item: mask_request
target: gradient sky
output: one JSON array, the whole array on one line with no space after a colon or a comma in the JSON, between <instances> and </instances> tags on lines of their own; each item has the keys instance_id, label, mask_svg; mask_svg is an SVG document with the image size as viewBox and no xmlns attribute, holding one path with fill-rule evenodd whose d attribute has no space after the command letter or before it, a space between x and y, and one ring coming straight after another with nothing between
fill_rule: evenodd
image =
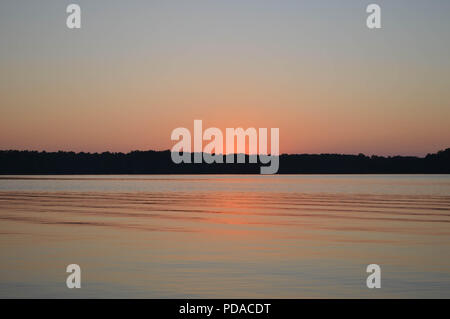
<instances>
[{"instance_id":1,"label":"gradient sky","mask_svg":"<svg viewBox=\"0 0 450 319\"><path fill-rule=\"evenodd\" d=\"M175 143L170 140L170 132L177 127L193 128L193 119L202 119L204 127L280 127L280 152L285 153L347 153L421 155L450 147L450 0L344 1L263 1L259 0L185 1L121 1L117 0L75 1L48 0L36 1L6 0L0 2L0 149L66 150L100 152L157 149L170 149ZM367 30L365 7L374 2L382 7L382 30ZM78 3L82 9L82 29L67 30L65 8L70 3Z\"/></svg>"}]
</instances>

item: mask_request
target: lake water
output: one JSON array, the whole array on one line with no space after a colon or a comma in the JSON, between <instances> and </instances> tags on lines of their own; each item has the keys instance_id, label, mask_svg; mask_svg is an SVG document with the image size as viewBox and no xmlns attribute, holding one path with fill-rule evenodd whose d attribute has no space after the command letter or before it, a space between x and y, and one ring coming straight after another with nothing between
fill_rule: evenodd
<instances>
[{"instance_id":1,"label":"lake water","mask_svg":"<svg viewBox=\"0 0 450 319\"><path fill-rule=\"evenodd\" d=\"M331 298L381 298L450 297L450 175L335 175L243 176L198 175L178 176L121 175L117 176L0 176L0 298L28 297L91 298L119 297L156 298L302 298L306 297ZM66 265L79 264L82 272L82 289L66 288ZM366 266L377 263L381 268L381 289L368 289L366 285Z\"/></svg>"}]
</instances>

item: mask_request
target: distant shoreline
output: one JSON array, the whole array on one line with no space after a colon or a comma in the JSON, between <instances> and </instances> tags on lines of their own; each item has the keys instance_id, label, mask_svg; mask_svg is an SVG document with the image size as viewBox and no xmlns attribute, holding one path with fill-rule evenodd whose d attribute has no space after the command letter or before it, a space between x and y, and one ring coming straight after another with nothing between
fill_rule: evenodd
<instances>
[{"instance_id":1,"label":"distant shoreline","mask_svg":"<svg viewBox=\"0 0 450 319\"><path fill-rule=\"evenodd\" d=\"M178 164L173 163L169 151L135 151L128 153L94 153L20 151L9 150L0 152L0 175L94 175L125 175L148 174L152 175L199 174L259 174L262 163L250 164L246 155L246 163L240 164L213 163L189 164L184 163ZM376 156L333 154L283 154L279 156L280 164L278 174L450 174L450 148L423 157L405 156L396 156L390 157Z\"/></svg>"},{"instance_id":2,"label":"distant shoreline","mask_svg":"<svg viewBox=\"0 0 450 319\"><path fill-rule=\"evenodd\" d=\"M102 153L48 152L7 150L0 152L0 175L138 175L159 175L221 174L259 174L262 163L249 164L247 155L245 164L214 164L203 163L199 164L176 164L171 161L170 151L135 151L127 153ZM424 157L404 156L393 156L389 157L377 156L334 154L283 154L279 156L279 169L278 174L407 174L450 174L450 148Z\"/></svg>"}]
</instances>

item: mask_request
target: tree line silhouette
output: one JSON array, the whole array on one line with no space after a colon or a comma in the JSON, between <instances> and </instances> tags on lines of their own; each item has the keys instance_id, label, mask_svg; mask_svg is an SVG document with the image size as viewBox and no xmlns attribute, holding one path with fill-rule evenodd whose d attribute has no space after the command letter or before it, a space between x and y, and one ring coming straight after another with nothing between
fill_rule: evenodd
<instances>
[{"instance_id":1,"label":"tree line silhouette","mask_svg":"<svg viewBox=\"0 0 450 319\"><path fill-rule=\"evenodd\" d=\"M172 162L170 151L134 151L127 153L115 153L107 152L101 153L49 152L6 150L0 152L0 174L259 174L261 163L249 164L247 155L245 164L208 164L204 163L198 164L176 164ZM333 154L284 154L279 157L279 169L278 174L450 174L450 148L433 154L429 154L424 157L404 156L396 156L390 157L376 156Z\"/></svg>"}]
</instances>

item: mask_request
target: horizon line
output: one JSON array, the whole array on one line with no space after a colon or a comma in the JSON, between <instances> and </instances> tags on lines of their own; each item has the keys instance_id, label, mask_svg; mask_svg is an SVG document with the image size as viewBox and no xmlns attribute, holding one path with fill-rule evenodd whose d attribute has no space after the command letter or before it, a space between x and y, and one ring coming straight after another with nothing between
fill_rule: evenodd
<instances>
[{"instance_id":1,"label":"horizon line","mask_svg":"<svg viewBox=\"0 0 450 319\"><path fill-rule=\"evenodd\" d=\"M150 149L146 150L131 150L127 152L104 151L102 152L78 151L71 151L59 150L55 151L37 150L32 150L4 149L0 149L0 153L3 152L19 152L42 153L63 153L86 154L120 154L127 155L132 153L145 152L165 153L166 152L171 153L172 151L168 149L164 150L154 150ZM275 156L285 156L308 155L330 155L353 156L376 157L382 157L386 158L395 157L405 157L424 158L428 156L428 155L432 155L447 151L450 151L450 146L436 151L432 153L428 153L424 156L406 155L374 155L376 154L368 155L361 153L282 153L278 155L272 155ZM270 154L257 154L237 153L219 154L203 152L185 152L191 154L196 154L200 153L221 156L232 155L236 156L237 155L242 154L246 156L255 156L266 155L273 156Z\"/></svg>"}]
</instances>

